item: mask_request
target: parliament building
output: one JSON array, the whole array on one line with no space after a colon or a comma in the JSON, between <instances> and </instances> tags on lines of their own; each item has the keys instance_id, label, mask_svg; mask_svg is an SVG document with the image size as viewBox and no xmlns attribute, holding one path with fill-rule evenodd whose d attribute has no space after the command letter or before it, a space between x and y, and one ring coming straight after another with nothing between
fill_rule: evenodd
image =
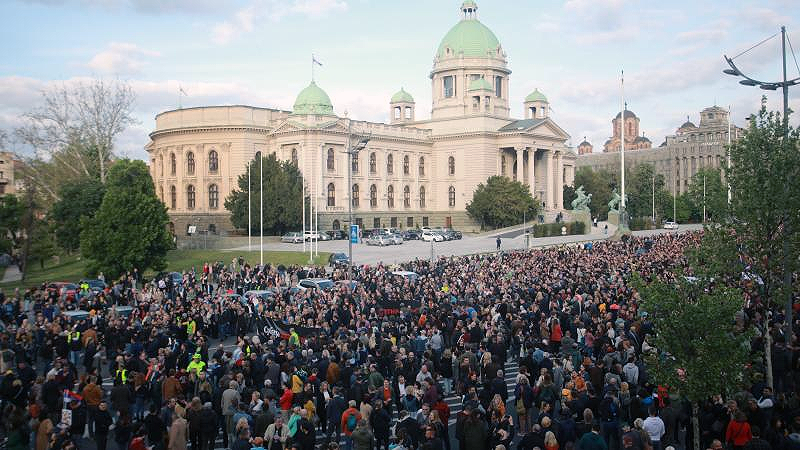
<instances>
[{"instance_id":1,"label":"parliament building","mask_svg":"<svg viewBox=\"0 0 800 450\"><path fill-rule=\"evenodd\" d=\"M431 72L432 106L429 119L418 120L414 97L403 89L387 100L388 123L365 122L337 115L330 97L313 81L296 96L292 111L252 106L208 106L167 111L156 115L156 126L146 147L157 194L167 207L175 234L184 234L190 225L214 232L232 231L229 212L224 208L224 199L237 187L237 178L247 172L247 164L258 154L275 154L279 160L290 161L304 173L306 191L318 208L320 229L346 228L349 201L352 205L355 222L365 227L397 227L444 226L474 232L481 227L465 213L476 187L491 176L500 175L524 182L541 203L548 218L563 210L563 186L573 184L577 154L567 146L569 135L550 118L550 106L546 97L536 89L523 99L524 119L511 118L508 57L495 34L478 20L476 1L468 0L461 5L459 21L445 34L434 54ZM352 184L348 187L348 142L354 143L362 137L370 137L367 145L352 161Z\"/></svg>"}]
</instances>

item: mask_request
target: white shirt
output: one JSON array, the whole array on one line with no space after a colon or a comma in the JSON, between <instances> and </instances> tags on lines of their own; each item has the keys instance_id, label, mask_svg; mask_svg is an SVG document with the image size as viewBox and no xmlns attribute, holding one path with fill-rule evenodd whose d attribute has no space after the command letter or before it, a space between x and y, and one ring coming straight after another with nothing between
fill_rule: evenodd
<instances>
[{"instance_id":1,"label":"white shirt","mask_svg":"<svg viewBox=\"0 0 800 450\"><path fill-rule=\"evenodd\" d=\"M653 417L651 416L644 420L642 428L649 434L651 441L659 441L660 443L661 438L665 433L665 427L664 423L662 419L658 417Z\"/></svg>"}]
</instances>

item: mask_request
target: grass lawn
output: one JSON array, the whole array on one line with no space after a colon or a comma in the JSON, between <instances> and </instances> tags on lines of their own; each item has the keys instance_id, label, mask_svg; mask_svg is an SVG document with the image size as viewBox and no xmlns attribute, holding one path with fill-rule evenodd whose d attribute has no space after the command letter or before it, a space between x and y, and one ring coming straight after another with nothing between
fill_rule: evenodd
<instances>
[{"instance_id":1,"label":"grass lawn","mask_svg":"<svg viewBox=\"0 0 800 450\"><path fill-rule=\"evenodd\" d=\"M63 256L57 264L51 260L45 263L44 269L40 269L39 263L30 263L30 269L24 282L0 283L0 287L7 291L19 287L26 287L37 286L44 282L57 281L66 281L75 282L85 277L86 261L78 256ZM205 262L221 261L228 264L235 258L242 255L249 264L259 264L259 251L254 252L202 250L174 250L167 253L167 271L179 271L188 270L194 267L199 271ZM292 264L308 264L308 254L299 252L264 251L264 263L291 265ZM318 264L326 264L329 256L328 252L320 252L314 262ZM144 274L152 277L152 272Z\"/></svg>"}]
</instances>

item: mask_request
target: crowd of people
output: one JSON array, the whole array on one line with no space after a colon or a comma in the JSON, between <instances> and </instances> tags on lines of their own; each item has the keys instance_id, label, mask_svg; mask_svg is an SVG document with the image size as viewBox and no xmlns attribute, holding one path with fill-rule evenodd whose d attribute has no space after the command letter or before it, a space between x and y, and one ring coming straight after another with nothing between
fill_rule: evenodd
<instances>
[{"instance_id":1,"label":"crowd of people","mask_svg":"<svg viewBox=\"0 0 800 450\"><path fill-rule=\"evenodd\" d=\"M0 392L6 449L34 450L84 448L132 450L294 449L309 450L314 448L472 450L496 449L583 450L662 450L691 448L691 408L679 395L653 383L643 359L653 328L630 281L634 271L647 279L668 279L687 264L682 251L698 244L702 234L693 232L567 247L413 261L397 266L355 266L351 282L345 269L250 265L241 258L187 270L179 280L167 274L146 281L134 270L103 291L94 292L86 285L73 295L42 287L0 294L3 330L0 334ZM757 378L732 399L710 394L699 415L702 448L800 450L800 401L795 393L798 359L776 323L773 356L777 393ZM337 282L329 289L297 288L300 278L327 277ZM758 313L764 304L750 300L743 304L742 321ZM511 385L504 372L512 363L519 371ZM78 310L89 312L85 318L67 313ZM397 269L417 274L394 274Z\"/></svg>"}]
</instances>

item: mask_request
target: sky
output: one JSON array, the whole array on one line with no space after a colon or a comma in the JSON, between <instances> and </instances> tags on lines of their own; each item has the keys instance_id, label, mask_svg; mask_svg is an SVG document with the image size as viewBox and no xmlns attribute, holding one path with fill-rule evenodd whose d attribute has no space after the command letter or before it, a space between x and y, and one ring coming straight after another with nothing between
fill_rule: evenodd
<instances>
[{"instance_id":1,"label":"sky","mask_svg":"<svg viewBox=\"0 0 800 450\"><path fill-rule=\"evenodd\" d=\"M311 54L324 64L316 69L316 83L330 95L336 114L363 120L388 122L390 96L402 87L416 98L417 119L430 118L431 88L429 76L435 51L446 32L459 21L461 0L2 0L0 8L0 127L11 135L23 122L22 114L39 106L43 90L98 78L128 82L137 94L134 113L138 123L121 134L114 145L119 156L146 159L144 148L155 125L155 114L179 107L238 104L291 110L296 96L311 80ZM732 108L735 123L743 127L746 117L756 111L764 94L771 109L781 109L781 93L739 85L736 78L721 73L727 67L722 55L734 56L778 32L784 24L793 47L800 51L800 11L795 0L725 1L565 0L478 0L478 18L496 34L508 56L512 116L523 117L522 99L536 87L549 97L552 119L570 134L573 147L586 137L598 152L611 133L611 120L620 110L620 71L624 69L626 104L641 120L640 129L657 146L689 117L696 124L700 110L713 105ZM780 34L736 59L737 66L755 78L771 81L781 79ZM790 107L800 112L800 86L790 90ZM795 60L789 56L788 78L800 76ZM10 148L24 153L24 148L12 142Z\"/></svg>"}]
</instances>

